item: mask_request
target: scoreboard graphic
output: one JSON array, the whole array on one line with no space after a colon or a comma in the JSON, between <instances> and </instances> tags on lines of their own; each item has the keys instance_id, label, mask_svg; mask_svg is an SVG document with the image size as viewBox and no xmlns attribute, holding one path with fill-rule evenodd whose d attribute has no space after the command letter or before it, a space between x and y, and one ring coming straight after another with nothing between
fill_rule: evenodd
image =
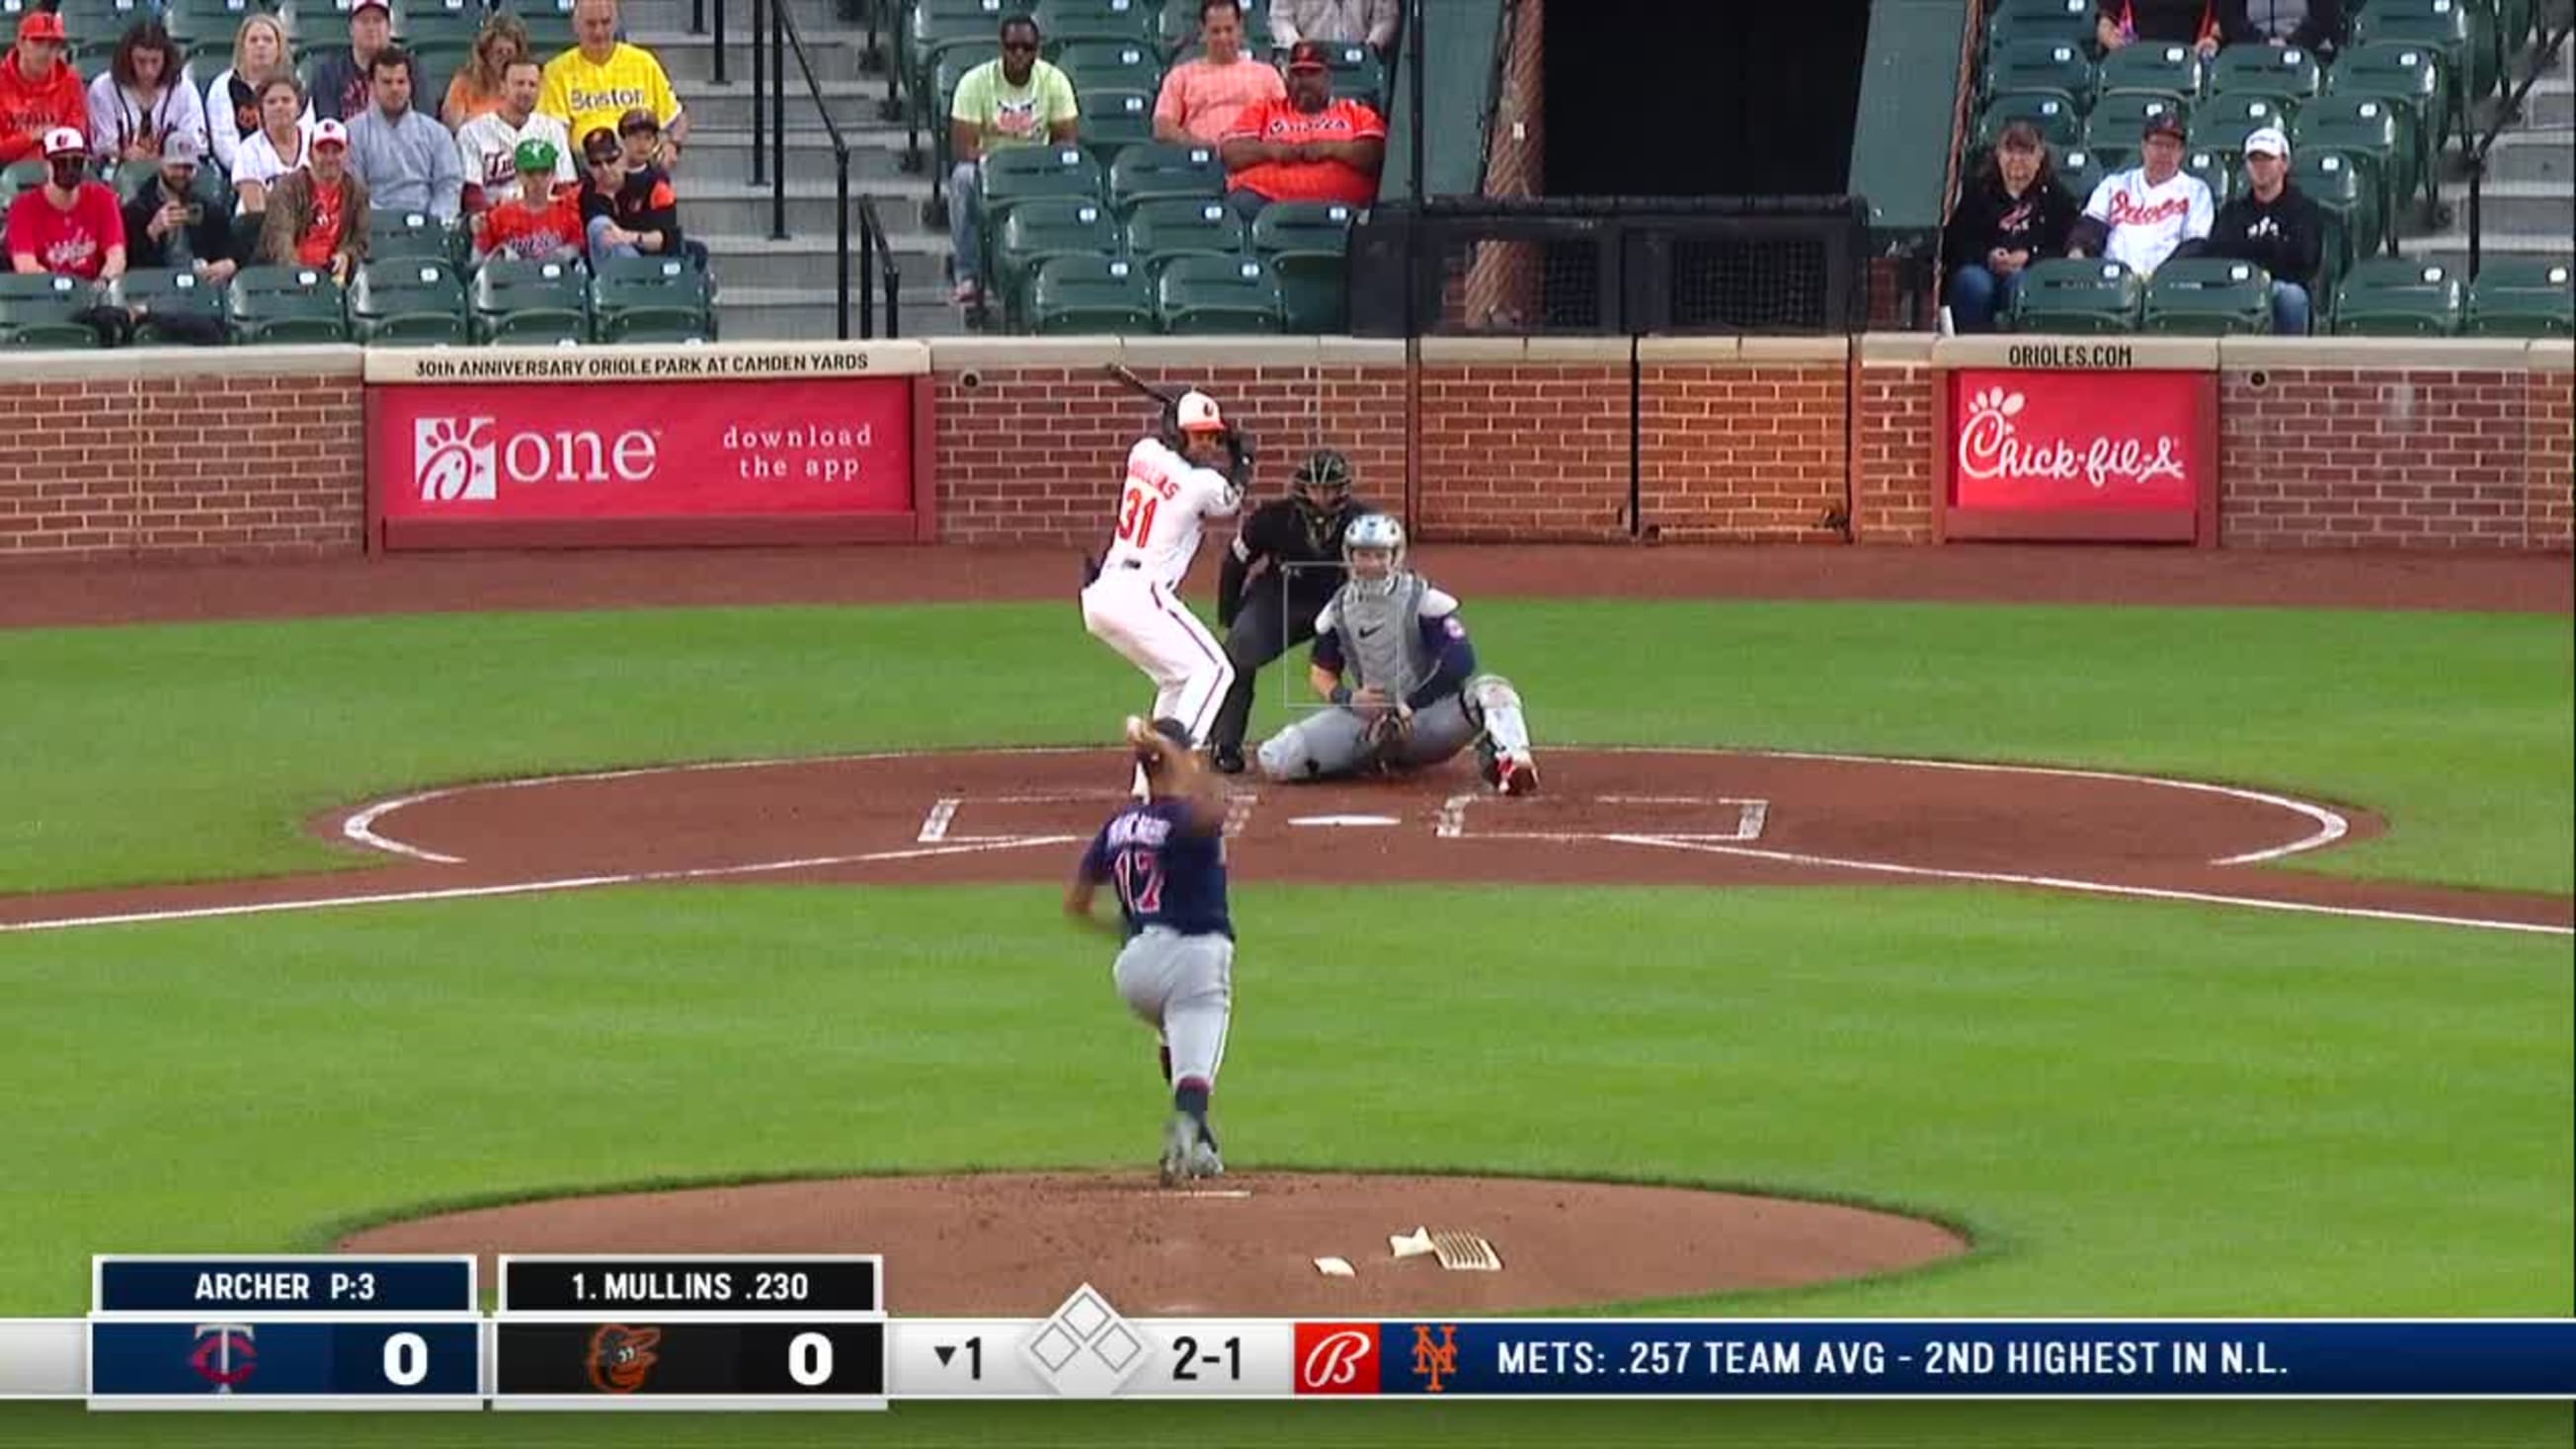
<instances>
[{"instance_id":1,"label":"scoreboard graphic","mask_svg":"<svg viewBox=\"0 0 2576 1449\"><path fill-rule=\"evenodd\" d=\"M83 1320L0 1320L0 1399L83 1399L92 1410L883 1410L905 1399L1380 1398L2576 1399L2576 1320L1725 1320L1128 1318L1092 1284L1078 1283L1044 1319L889 1318L880 1256L501 1256L489 1297L473 1257L276 1257L101 1256L92 1263L92 1312Z\"/></svg>"}]
</instances>

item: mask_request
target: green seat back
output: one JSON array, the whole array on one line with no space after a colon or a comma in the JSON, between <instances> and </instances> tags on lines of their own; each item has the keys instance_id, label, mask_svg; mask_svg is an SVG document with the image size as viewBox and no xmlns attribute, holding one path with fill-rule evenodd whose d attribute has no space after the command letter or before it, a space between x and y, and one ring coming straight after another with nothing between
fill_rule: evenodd
<instances>
[{"instance_id":1,"label":"green seat back","mask_svg":"<svg viewBox=\"0 0 2576 1449\"><path fill-rule=\"evenodd\" d=\"M1015 328L1026 323L1028 285L1040 263L1058 256L1113 256L1121 249L1121 235L1115 216L1104 203L1092 198L1040 198L1016 207L996 235L996 274L1004 301L1006 324Z\"/></svg>"},{"instance_id":2,"label":"green seat back","mask_svg":"<svg viewBox=\"0 0 2576 1449\"><path fill-rule=\"evenodd\" d=\"M1279 284L1267 266L1253 257L1179 256L1162 269L1156 283L1155 313L1165 333L1243 333L1278 332L1284 324Z\"/></svg>"},{"instance_id":3,"label":"green seat back","mask_svg":"<svg viewBox=\"0 0 2576 1449\"><path fill-rule=\"evenodd\" d=\"M1347 331L1347 258L1345 253L1318 251L1284 251L1269 255L1268 264L1280 298L1283 331L1298 334L1340 334Z\"/></svg>"},{"instance_id":4,"label":"green seat back","mask_svg":"<svg viewBox=\"0 0 2576 1449\"><path fill-rule=\"evenodd\" d=\"M2165 261L2148 283L2143 300L2142 326L2145 331L2202 335L2257 335L2272 331L2270 275L2249 262L2215 258L2188 258Z\"/></svg>"},{"instance_id":5,"label":"green seat back","mask_svg":"<svg viewBox=\"0 0 2576 1449\"><path fill-rule=\"evenodd\" d=\"M2095 8L2091 0L2004 0L1989 13L1987 37L1990 51L2028 39L2064 41L2092 48L2096 39Z\"/></svg>"},{"instance_id":6,"label":"green seat back","mask_svg":"<svg viewBox=\"0 0 2576 1449\"><path fill-rule=\"evenodd\" d=\"M2017 90L2000 93L1988 101L1980 113L1975 139L1977 150L1992 149L2005 126L2016 120L2027 120L2039 131L2044 141L2054 148L2072 144L2082 129L2082 112L2072 95L2060 90Z\"/></svg>"},{"instance_id":7,"label":"green seat back","mask_svg":"<svg viewBox=\"0 0 2576 1449\"><path fill-rule=\"evenodd\" d=\"M1989 54L1981 90L1986 97L2014 90L2055 90L2072 96L2079 105L2087 104L2097 88L2095 68L2082 44L2067 40L2039 38L2018 40Z\"/></svg>"},{"instance_id":8,"label":"green seat back","mask_svg":"<svg viewBox=\"0 0 2576 1449\"><path fill-rule=\"evenodd\" d=\"M155 317L188 316L220 321L224 314L223 288L205 283L192 269L150 268L131 270L109 286L107 297L110 305L143 312L136 326L135 341L139 344L168 341L172 338L154 325Z\"/></svg>"},{"instance_id":9,"label":"green seat back","mask_svg":"<svg viewBox=\"0 0 2576 1449\"><path fill-rule=\"evenodd\" d=\"M2343 279L2336 294L2335 332L2352 335L2450 335L2458 330L2464 310L2464 287L2445 265L2404 258L2384 257L2358 262Z\"/></svg>"},{"instance_id":10,"label":"green seat back","mask_svg":"<svg viewBox=\"0 0 2576 1449\"><path fill-rule=\"evenodd\" d=\"M578 263L495 257L477 269L470 284L468 301L472 336L479 341L587 341L589 333L587 276Z\"/></svg>"},{"instance_id":11,"label":"green seat back","mask_svg":"<svg viewBox=\"0 0 2576 1449\"><path fill-rule=\"evenodd\" d=\"M1226 171L1214 146L1147 143L1127 147L1118 154L1109 171L1109 195L1114 208L1124 213L1143 200L1167 197L1221 197L1226 189Z\"/></svg>"},{"instance_id":12,"label":"green seat back","mask_svg":"<svg viewBox=\"0 0 2576 1449\"><path fill-rule=\"evenodd\" d=\"M2340 152L2296 149L2291 163L2291 178L2296 185L2321 207L2338 216L2355 257L2373 255L2385 248L2385 229L2374 159Z\"/></svg>"},{"instance_id":13,"label":"green seat back","mask_svg":"<svg viewBox=\"0 0 2576 1449\"><path fill-rule=\"evenodd\" d=\"M458 254L457 230L441 219L424 213L372 208L368 216L368 255L373 258L427 258L454 261Z\"/></svg>"},{"instance_id":14,"label":"green seat back","mask_svg":"<svg viewBox=\"0 0 2576 1449\"><path fill-rule=\"evenodd\" d=\"M2196 48L2182 43L2141 41L2112 51L2104 57L2096 74L2100 90L2131 89L2167 91L2188 99L2198 97L2203 91L2203 64Z\"/></svg>"},{"instance_id":15,"label":"green seat back","mask_svg":"<svg viewBox=\"0 0 2576 1449\"><path fill-rule=\"evenodd\" d=\"M2449 110L2445 73L2438 53L2429 47L2404 41L2386 41L2352 48L2340 58L2328 78L2328 93L2346 92L2408 97L2429 129L2424 141L2428 156L2448 138Z\"/></svg>"},{"instance_id":16,"label":"green seat back","mask_svg":"<svg viewBox=\"0 0 2576 1449\"><path fill-rule=\"evenodd\" d=\"M260 266L241 269L227 288L227 314L237 339L245 343L305 341L345 341L348 337L343 293L327 269L301 266Z\"/></svg>"},{"instance_id":17,"label":"green seat back","mask_svg":"<svg viewBox=\"0 0 2576 1449\"><path fill-rule=\"evenodd\" d=\"M2288 132L2294 124L2297 108L2291 98L2273 93L2239 92L2213 96L2195 107L2190 137L2192 146L2241 151L2245 139L2256 129L2274 127Z\"/></svg>"},{"instance_id":18,"label":"green seat back","mask_svg":"<svg viewBox=\"0 0 2576 1449\"><path fill-rule=\"evenodd\" d=\"M1115 41L1084 40L1049 46L1056 52L1051 58L1075 88L1083 103L1086 122L1091 112L1088 95L1095 88L1129 89L1158 92L1164 70L1159 52L1150 41L1137 40Z\"/></svg>"},{"instance_id":19,"label":"green seat back","mask_svg":"<svg viewBox=\"0 0 2576 1449\"><path fill-rule=\"evenodd\" d=\"M2148 89L2104 89L2085 121L2085 137L2108 140L2125 137L2132 146L2140 144L2145 124L2150 117L2172 115L2188 126L2192 110L2187 99L2175 91Z\"/></svg>"},{"instance_id":20,"label":"green seat back","mask_svg":"<svg viewBox=\"0 0 2576 1449\"><path fill-rule=\"evenodd\" d=\"M2093 192L2110 172L2099 153L2079 145L2054 158L2056 175L2075 201L2079 209L2089 201Z\"/></svg>"},{"instance_id":21,"label":"green seat back","mask_svg":"<svg viewBox=\"0 0 2576 1449\"><path fill-rule=\"evenodd\" d=\"M348 291L347 310L357 340L370 343L461 343L467 339L466 301L463 286L450 264L433 257L393 257L367 261L355 271Z\"/></svg>"},{"instance_id":22,"label":"green seat back","mask_svg":"<svg viewBox=\"0 0 2576 1449\"><path fill-rule=\"evenodd\" d=\"M2134 331L2139 319L2143 290L2141 281L2125 264L2105 259L2055 258L2035 262L2025 271L2023 283L2015 294L2012 318L2014 331L2099 333Z\"/></svg>"},{"instance_id":23,"label":"green seat back","mask_svg":"<svg viewBox=\"0 0 2576 1449\"><path fill-rule=\"evenodd\" d=\"M2301 47L2275 47L2265 44L2239 44L2222 49L2209 66L2205 87L2212 96L2243 92L2304 98L2319 93L2323 84L2323 70L2315 54Z\"/></svg>"},{"instance_id":24,"label":"green seat back","mask_svg":"<svg viewBox=\"0 0 2576 1449\"><path fill-rule=\"evenodd\" d=\"M1173 198L1140 203L1127 220L1124 232L1126 252L1144 264L1150 281L1180 257L1239 258L1250 250L1246 225L1226 202L1215 200Z\"/></svg>"},{"instance_id":25,"label":"green seat back","mask_svg":"<svg viewBox=\"0 0 2576 1449\"><path fill-rule=\"evenodd\" d=\"M2465 330L2481 336L2558 337L2576 335L2576 265L2565 258L2497 256L2484 258L2468 297Z\"/></svg>"},{"instance_id":26,"label":"green seat back","mask_svg":"<svg viewBox=\"0 0 2576 1449\"><path fill-rule=\"evenodd\" d=\"M1157 96L1151 91L1137 89L1103 88L1081 95L1081 141L1100 158L1114 157L1127 146L1153 140L1153 110Z\"/></svg>"},{"instance_id":27,"label":"green seat back","mask_svg":"<svg viewBox=\"0 0 2576 1449\"><path fill-rule=\"evenodd\" d=\"M1033 13L1043 36L1057 43L1130 40L1144 44L1153 41L1159 15L1142 0L1042 0Z\"/></svg>"},{"instance_id":28,"label":"green seat back","mask_svg":"<svg viewBox=\"0 0 2576 1449\"><path fill-rule=\"evenodd\" d=\"M1143 266L1125 259L1107 256L1059 256L1040 263L1030 287L1030 320L1033 330L1043 333L1142 333L1154 331L1153 293L1147 287Z\"/></svg>"},{"instance_id":29,"label":"green seat back","mask_svg":"<svg viewBox=\"0 0 2576 1449\"><path fill-rule=\"evenodd\" d=\"M1252 223L1250 242L1256 253L1267 256L1286 254L1346 255L1356 210L1346 203L1283 201L1267 204Z\"/></svg>"},{"instance_id":30,"label":"green seat back","mask_svg":"<svg viewBox=\"0 0 2576 1449\"><path fill-rule=\"evenodd\" d=\"M2183 169L2202 180L2210 191L2214 206L2223 206L2236 192L2242 164L2241 151L2212 147L2190 149L2186 153Z\"/></svg>"}]
</instances>

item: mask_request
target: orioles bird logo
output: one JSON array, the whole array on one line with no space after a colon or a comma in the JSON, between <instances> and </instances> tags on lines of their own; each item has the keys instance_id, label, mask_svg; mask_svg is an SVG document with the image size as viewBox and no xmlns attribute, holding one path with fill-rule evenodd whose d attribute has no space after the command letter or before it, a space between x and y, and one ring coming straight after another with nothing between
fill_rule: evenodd
<instances>
[{"instance_id":1,"label":"orioles bird logo","mask_svg":"<svg viewBox=\"0 0 2576 1449\"><path fill-rule=\"evenodd\" d=\"M644 1385L659 1356L653 1351L662 1338L662 1330L651 1327L635 1328L608 1323L597 1328L589 1340L587 1368L591 1384L602 1393L625 1394L636 1392Z\"/></svg>"}]
</instances>

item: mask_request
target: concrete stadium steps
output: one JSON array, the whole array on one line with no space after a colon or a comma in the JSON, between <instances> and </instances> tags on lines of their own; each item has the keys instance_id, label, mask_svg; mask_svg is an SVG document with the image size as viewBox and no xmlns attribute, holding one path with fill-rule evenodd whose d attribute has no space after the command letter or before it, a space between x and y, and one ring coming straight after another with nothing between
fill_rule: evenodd
<instances>
[{"instance_id":1,"label":"concrete stadium steps","mask_svg":"<svg viewBox=\"0 0 2576 1449\"><path fill-rule=\"evenodd\" d=\"M2481 188L2482 248L2485 253L2566 256L2576 249L2576 76L2571 76L2569 47L2563 45L2554 57L2517 56L2507 75L2515 85L2537 58L2542 68L2517 122L2499 136L2488 156L2488 173ZM2464 272L2469 251L2469 191L2463 153L2456 146L2442 156L2441 201L2447 214L2439 231L2428 231L2411 213L2400 239L2405 255L2444 261ZM2479 133L2493 123L2500 97L2478 107Z\"/></svg>"}]
</instances>

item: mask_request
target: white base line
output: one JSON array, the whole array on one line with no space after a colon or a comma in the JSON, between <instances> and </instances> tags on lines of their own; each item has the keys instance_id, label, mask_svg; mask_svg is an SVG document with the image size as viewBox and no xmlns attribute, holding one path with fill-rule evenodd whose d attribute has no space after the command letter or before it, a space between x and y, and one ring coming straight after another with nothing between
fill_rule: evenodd
<instances>
[{"instance_id":1,"label":"white base line","mask_svg":"<svg viewBox=\"0 0 2576 1449\"><path fill-rule=\"evenodd\" d=\"M0 924L0 933L22 933L112 925L207 919L360 906L534 894L624 885L676 882L847 865L961 855L1075 842L1082 837L1069 835L998 838L939 846L733 865L560 878L473 887L457 887L135 912Z\"/></svg>"},{"instance_id":2,"label":"white base line","mask_svg":"<svg viewBox=\"0 0 2576 1449\"><path fill-rule=\"evenodd\" d=\"M2360 907L2346 907L2047 876L1924 867L1698 841L1665 836L1618 834L1599 837L1611 842L1923 878L2016 885L2084 893L2234 906L2282 912L2456 926L2546 935L2576 936L2575 927Z\"/></svg>"},{"instance_id":3,"label":"white base line","mask_svg":"<svg viewBox=\"0 0 2576 1449\"><path fill-rule=\"evenodd\" d=\"M371 828L374 821L395 811L452 792L447 790L433 790L372 804L343 821L341 832L345 839L361 846L437 864L461 864L463 858L424 849L375 833Z\"/></svg>"}]
</instances>

